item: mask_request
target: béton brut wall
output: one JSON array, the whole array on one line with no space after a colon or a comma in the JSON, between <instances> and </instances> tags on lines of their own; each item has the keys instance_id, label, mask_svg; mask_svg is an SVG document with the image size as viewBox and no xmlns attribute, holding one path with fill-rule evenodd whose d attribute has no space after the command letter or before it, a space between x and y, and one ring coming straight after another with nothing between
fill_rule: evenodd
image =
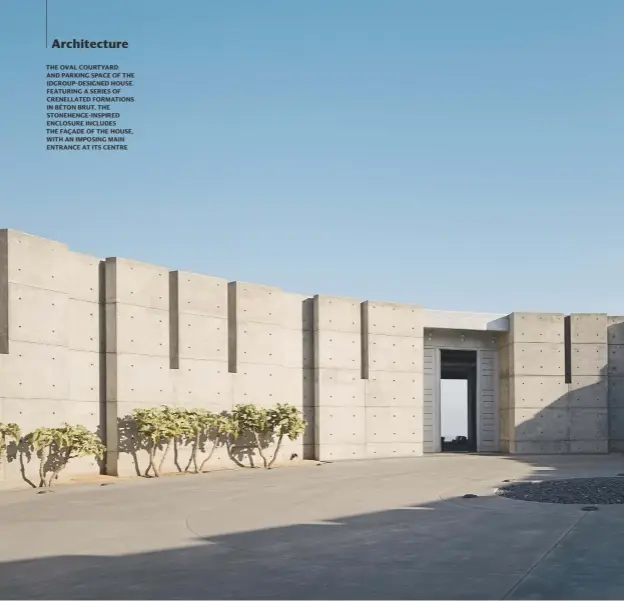
<instances>
[{"instance_id":1,"label":"b\u00e9ton brut wall","mask_svg":"<svg viewBox=\"0 0 624 601\"><path fill-rule=\"evenodd\" d=\"M146 472L148 458L125 418L136 408L165 405L225 411L242 402L267 407L282 402L297 406L309 424L304 435L296 441L285 440L278 460L286 461L315 458L331 459L416 455L422 454L422 326L419 307L289 294L277 288L183 272L121 258L95 258L71 251L65 244L10 230L0 231L0 423L17 422L25 433L42 426L58 426L65 422L84 425L101 436L108 450L103 465L90 458L73 460L63 476L103 473L128 477ZM245 441L237 441L232 449L219 448L210 462L215 466L259 464L256 450ZM37 458L20 455L3 462L1 478L5 481L37 480ZM191 450L183 446L170 453L164 471L175 471L186 466Z\"/></svg>"},{"instance_id":2,"label":"b\u00e9ton brut wall","mask_svg":"<svg viewBox=\"0 0 624 601\"><path fill-rule=\"evenodd\" d=\"M126 259L92 257L72 251L65 244L10 230L0 230L0 423L17 422L25 434L41 426L81 424L100 435L108 450L102 464L91 458L74 459L62 477L100 474L129 476L145 474L149 457L126 419L135 408L168 406L228 411L241 402L265 407L288 402L300 409L309 426L297 441L284 441L279 462L315 459L323 461L418 456L439 448L439 348L473 348L478 359L479 450L519 454L624 452L624 317L597 314L513 313L509 316L435 311L414 305L287 293L277 288L179 271ZM0 471L0 485L38 481L38 458L12 445ZM213 467L260 465L257 450L243 438L228 449L220 446L210 462ZM179 471L187 465L191 449L182 445L169 454L163 471Z\"/></svg>"}]
</instances>

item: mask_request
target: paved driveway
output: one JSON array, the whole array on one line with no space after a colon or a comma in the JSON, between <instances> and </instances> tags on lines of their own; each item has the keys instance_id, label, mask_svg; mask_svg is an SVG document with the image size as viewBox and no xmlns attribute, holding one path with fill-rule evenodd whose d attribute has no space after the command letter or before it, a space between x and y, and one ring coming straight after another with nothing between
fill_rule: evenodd
<instances>
[{"instance_id":1,"label":"paved driveway","mask_svg":"<svg viewBox=\"0 0 624 601\"><path fill-rule=\"evenodd\" d=\"M59 487L54 493L38 495L33 491L0 492L0 598L43 599L624 599L624 507L606 506L590 514L575 506L560 506L514 501L493 496L493 489L506 479L609 475L624 472L624 456L509 458L497 456L446 456L313 465L264 471L252 470L123 482L103 487L98 484ZM478 494L478 498L463 499L465 493Z\"/></svg>"}]
</instances>

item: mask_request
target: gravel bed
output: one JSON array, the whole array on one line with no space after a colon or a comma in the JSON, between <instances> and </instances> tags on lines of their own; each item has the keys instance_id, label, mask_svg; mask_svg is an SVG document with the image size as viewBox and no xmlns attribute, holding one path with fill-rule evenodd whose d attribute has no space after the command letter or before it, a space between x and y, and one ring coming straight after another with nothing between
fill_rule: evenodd
<instances>
[{"instance_id":1,"label":"gravel bed","mask_svg":"<svg viewBox=\"0 0 624 601\"><path fill-rule=\"evenodd\" d=\"M518 482L506 484L497 489L496 494L503 497L512 499L544 503L600 505L615 504L624 504L624 477L595 477L593 478L579 478L571 479Z\"/></svg>"}]
</instances>

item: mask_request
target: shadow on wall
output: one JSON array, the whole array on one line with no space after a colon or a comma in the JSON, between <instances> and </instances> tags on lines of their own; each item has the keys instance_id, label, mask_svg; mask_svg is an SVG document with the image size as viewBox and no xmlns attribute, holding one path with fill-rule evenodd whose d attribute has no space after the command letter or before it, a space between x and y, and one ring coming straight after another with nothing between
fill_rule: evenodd
<instances>
[{"instance_id":1,"label":"shadow on wall","mask_svg":"<svg viewBox=\"0 0 624 601\"><path fill-rule=\"evenodd\" d=\"M505 436L505 428L514 428L515 453L520 455L541 454L606 454L609 450L609 405L607 367L601 370L601 380L585 386L578 386L573 379L568 391L539 411L531 406L537 403L523 396L521 406L516 402L514 413L515 426L510 414L507 424L501 418L501 439ZM508 451L503 442L500 449L504 452ZM516 390L516 396L522 394ZM536 390L535 397L540 394Z\"/></svg>"}]
</instances>

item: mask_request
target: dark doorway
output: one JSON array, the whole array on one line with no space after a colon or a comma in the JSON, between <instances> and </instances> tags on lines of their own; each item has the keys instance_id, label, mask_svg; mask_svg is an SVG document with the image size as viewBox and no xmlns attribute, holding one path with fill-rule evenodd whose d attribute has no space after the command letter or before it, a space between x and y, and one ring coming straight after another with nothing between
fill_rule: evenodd
<instances>
[{"instance_id":1,"label":"dark doorway","mask_svg":"<svg viewBox=\"0 0 624 601\"><path fill-rule=\"evenodd\" d=\"M449 350L441 350L441 380L464 380L466 385L461 394L461 398L452 398L457 414L453 416L453 436L442 436L442 452L477 452L477 351ZM445 431L444 415L445 401L442 384L440 397L442 421L441 425L443 435ZM451 399L446 399L448 404Z\"/></svg>"}]
</instances>

